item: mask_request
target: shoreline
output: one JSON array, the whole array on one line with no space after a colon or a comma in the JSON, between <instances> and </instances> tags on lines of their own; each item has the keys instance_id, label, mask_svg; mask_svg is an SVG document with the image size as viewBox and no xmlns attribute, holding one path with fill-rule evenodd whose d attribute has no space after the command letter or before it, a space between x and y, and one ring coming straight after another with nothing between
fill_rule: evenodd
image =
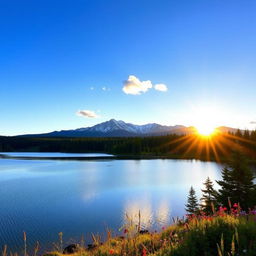
<instances>
[{"instance_id":1,"label":"shoreline","mask_svg":"<svg viewBox=\"0 0 256 256\"><path fill-rule=\"evenodd\" d=\"M218 164L225 164L229 162L229 159L225 158L219 159L219 161L216 161L216 159L210 158L209 159L191 156L186 156L186 157L175 155L142 155L144 154L138 155L124 155L102 156L98 156L78 157L75 156L73 157L67 156L69 157L63 156L64 157L56 156L51 157L45 156L47 157L41 156L12 156L5 154L8 152L3 152L5 153L3 155L0 151L0 159L4 159L25 160L42 160L75 161L95 161L99 160L102 161L125 160L182 160L195 161L210 162L214 162ZM255 169L256 167L256 159L248 159L248 163L254 167ZM72 154L69 152L46 152L49 153L68 153ZM81 153L79 152L71 152L74 153ZM86 152L89 153L96 153L94 152ZM38 152L41 153L45 153L43 152ZM23 152L18 152L21 153Z\"/></svg>"},{"instance_id":2,"label":"shoreline","mask_svg":"<svg viewBox=\"0 0 256 256\"><path fill-rule=\"evenodd\" d=\"M47 156L11 156L7 154L6 155L6 151L4 155L0 153L0 159L7 159L28 160L68 160L83 161L90 160L88 161L97 160L189 160L193 160L207 162L217 162L213 159L197 158L190 156L192 157L185 157L174 155L124 155L102 156L87 156L89 157L84 156L78 157L80 156L69 157L71 156L62 156L64 157L58 156L49 157ZM222 161L216 163L224 163L225 161L223 158ZM55 153L57 152L53 152L51 153Z\"/></svg>"}]
</instances>

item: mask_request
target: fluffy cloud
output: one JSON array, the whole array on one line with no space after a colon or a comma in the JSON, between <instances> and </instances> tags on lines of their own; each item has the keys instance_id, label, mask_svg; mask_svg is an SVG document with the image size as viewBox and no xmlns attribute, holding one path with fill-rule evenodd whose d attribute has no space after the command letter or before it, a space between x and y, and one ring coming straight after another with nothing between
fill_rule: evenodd
<instances>
[{"instance_id":1,"label":"fluffy cloud","mask_svg":"<svg viewBox=\"0 0 256 256\"><path fill-rule=\"evenodd\" d=\"M105 86L101 88L103 89L101 90L106 91L110 91L111 89Z\"/></svg>"},{"instance_id":2,"label":"fluffy cloud","mask_svg":"<svg viewBox=\"0 0 256 256\"><path fill-rule=\"evenodd\" d=\"M166 85L164 84L155 84L154 88L156 88L154 89L162 92L166 92L168 89Z\"/></svg>"},{"instance_id":3,"label":"fluffy cloud","mask_svg":"<svg viewBox=\"0 0 256 256\"><path fill-rule=\"evenodd\" d=\"M134 75L130 75L127 80L124 81L123 91L127 94L140 95L138 94L145 93L148 89L152 88L152 84L150 80L145 81L141 81L135 76Z\"/></svg>"},{"instance_id":4,"label":"fluffy cloud","mask_svg":"<svg viewBox=\"0 0 256 256\"><path fill-rule=\"evenodd\" d=\"M123 83L123 90L126 94L139 95L146 92L150 89L153 88L156 90L160 91L165 92L168 90L167 86L164 84L155 84L154 88L151 80L141 81L136 76L132 75L130 75L127 80L126 79Z\"/></svg>"},{"instance_id":5,"label":"fluffy cloud","mask_svg":"<svg viewBox=\"0 0 256 256\"><path fill-rule=\"evenodd\" d=\"M75 113L79 116L81 116L89 118L95 118L99 117L94 111L88 110L80 110Z\"/></svg>"}]
</instances>

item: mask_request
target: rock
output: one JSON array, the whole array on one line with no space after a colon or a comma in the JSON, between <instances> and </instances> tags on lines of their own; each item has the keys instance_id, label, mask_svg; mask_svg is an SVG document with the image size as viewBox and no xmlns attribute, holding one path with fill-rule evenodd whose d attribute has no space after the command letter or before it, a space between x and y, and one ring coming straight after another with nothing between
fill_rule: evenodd
<instances>
[{"instance_id":1,"label":"rock","mask_svg":"<svg viewBox=\"0 0 256 256\"><path fill-rule=\"evenodd\" d=\"M68 246L64 248L63 254L72 254L78 252L80 249L80 245L78 244L70 244L72 245L68 245Z\"/></svg>"},{"instance_id":2,"label":"rock","mask_svg":"<svg viewBox=\"0 0 256 256\"><path fill-rule=\"evenodd\" d=\"M96 248L101 245L103 245L102 241L101 243L97 244L99 245L91 244L87 244L87 250L92 250Z\"/></svg>"},{"instance_id":3,"label":"rock","mask_svg":"<svg viewBox=\"0 0 256 256\"><path fill-rule=\"evenodd\" d=\"M147 230L140 230L139 233L142 234L148 234L150 232Z\"/></svg>"},{"instance_id":4,"label":"rock","mask_svg":"<svg viewBox=\"0 0 256 256\"><path fill-rule=\"evenodd\" d=\"M97 246L93 244L88 244L87 247L88 250L91 250L96 248Z\"/></svg>"}]
</instances>

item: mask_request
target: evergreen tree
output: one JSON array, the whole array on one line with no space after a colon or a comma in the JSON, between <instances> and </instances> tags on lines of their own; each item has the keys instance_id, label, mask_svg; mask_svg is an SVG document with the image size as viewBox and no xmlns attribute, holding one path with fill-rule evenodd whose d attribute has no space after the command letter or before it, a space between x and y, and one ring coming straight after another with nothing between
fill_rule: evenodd
<instances>
[{"instance_id":1,"label":"evergreen tree","mask_svg":"<svg viewBox=\"0 0 256 256\"><path fill-rule=\"evenodd\" d=\"M244 130L243 134L243 138L248 139L250 139L250 131L248 130Z\"/></svg>"},{"instance_id":2,"label":"evergreen tree","mask_svg":"<svg viewBox=\"0 0 256 256\"><path fill-rule=\"evenodd\" d=\"M185 210L190 214L195 214L199 211L199 207L198 202L195 191L191 185L191 187L189 193L189 194Z\"/></svg>"},{"instance_id":3,"label":"evergreen tree","mask_svg":"<svg viewBox=\"0 0 256 256\"><path fill-rule=\"evenodd\" d=\"M230 199L232 203L239 203L242 209L246 210L250 207L254 207L255 201L255 196L254 198L256 188L253 182L254 177L252 171L249 167L244 157L240 153L236 153L231 163L226 167L222 171L222 180L217 182L221 187L218 193L217 198L218 202L223 205L228 206L228 199Z\"/></svg>"},{"instance_id":4,"label":"evergreen tree","mask_svg":"<svg viewBox=\"0 0 256 256\"><path fill-rule=\"evenodd\" d=\"M216 196L217 202L222 205L224 206L228 206L228 201L230 198L233 192L233 188L234 186L232 177L231 172L226 166L225 168L223 168L221 173L222 179L223 180L215 181L219 184L220 188L217 193Z\"/></svg>"},{"instance_id":5,"label":"evergreen tree","mask_svg":"<svg viewBox=\"0 0 256 256\"><path fill-rule=\"evenodd\" d=\"M242 137L242 133L240 129L237 129L236 133L235 131L235 136L240 137Z\"/></svg>"},{"instance_id":6,"label":"evergreen tree","mask_svg":"<svg viewBox=\"0 0 256 256\"><path fill-rule=\"evenodd\" d=\"M213 211L212 207L216 205L216 190L214 190L213 186L213 182L211 181L209 177L208 177L205 182L206 183L203 183L205 187L206 188L201 190L203 194L202 195L201 202L202 200L201 209L208 215L213 213Z\"/></svg>"}]
</instances>

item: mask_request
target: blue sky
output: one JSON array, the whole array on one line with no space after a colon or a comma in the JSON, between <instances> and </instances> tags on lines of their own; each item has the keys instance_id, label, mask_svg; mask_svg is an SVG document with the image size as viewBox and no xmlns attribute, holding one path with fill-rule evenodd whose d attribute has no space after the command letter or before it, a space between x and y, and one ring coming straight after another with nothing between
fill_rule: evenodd
<instances>
[{"instance_id":1,"label":"blue sky","mask_svg":"<svg viewBox=\"0 0 256 256\"><path fill-rule=\"evenodd\" d=\"M193 0L144 0L35 0L0 0L0 98L0 134L5 135L46 132L54 130L70 129L88 126L113 118L139 124L154 122L171 125L179 124L196 125L198 119L205 121L214 120L219 125L227 125L235 127L255 129L256 115L256 2L247 0ZM128 78L132 75L141 81L150 81L148 88L136 95L125 92L122 87L129 84ZM79 110L89 110L94 112L97 118L76 115ZM163 84L169 89L165 91L154 90L155 84Z\"/></svg>"}]
</instances>

